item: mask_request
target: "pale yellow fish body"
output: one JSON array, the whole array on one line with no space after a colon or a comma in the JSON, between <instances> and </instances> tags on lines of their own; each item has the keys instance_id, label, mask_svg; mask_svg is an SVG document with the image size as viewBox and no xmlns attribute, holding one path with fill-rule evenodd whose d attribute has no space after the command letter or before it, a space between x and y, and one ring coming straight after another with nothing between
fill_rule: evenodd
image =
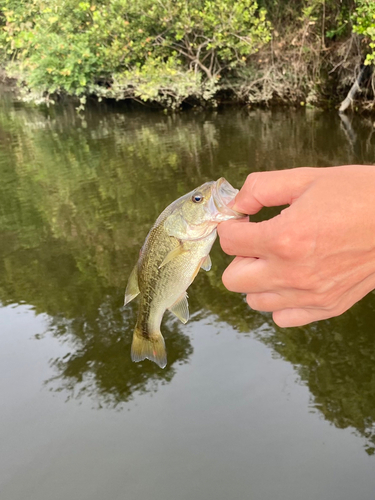
<instances>
[{"instance_id":1,"label":"pale yellow fish body","mask_svg":"<svg viewBox=\"0 0 375 500\"><path fill-rule=\"evenodd\" d=\"M189 316L186 291L201 267L208 271L211 266L209 253L216 238L216 226L221 221L244 216L227 207L228 203L233 200L237 192L224 178L217 181L206 183L175 201L162 212L147 236L138 261L130 276L125 295L125 305L139 294L139 305L137 321L133 337L132 350L132 361L140 361L147 358L155 362L161 367L165 367L167 360L164 340L160 331L160 326L164 313L168 309L178 317L183 323L187 322Z\"/></svg>"}]
</instances>

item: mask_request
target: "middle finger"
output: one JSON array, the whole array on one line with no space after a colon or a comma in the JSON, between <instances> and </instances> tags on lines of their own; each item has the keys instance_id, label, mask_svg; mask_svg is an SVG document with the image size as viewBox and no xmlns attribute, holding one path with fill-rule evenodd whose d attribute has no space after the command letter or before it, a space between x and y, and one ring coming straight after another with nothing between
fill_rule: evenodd
<instances>
[{"instance_id":1,"label":"middle finger","mask_svg":"<svg viewBox=\"0 0 375 500\"><path fill-rule=\"evenodd\" d=\"M248 294L249 293L272 292L280 290L282 287L280 282L276 275L272 270L267 260L247 257L236 257L223 273L222 279L225 286L228 290L235 292Z\"/></svg>"}]
</instances>

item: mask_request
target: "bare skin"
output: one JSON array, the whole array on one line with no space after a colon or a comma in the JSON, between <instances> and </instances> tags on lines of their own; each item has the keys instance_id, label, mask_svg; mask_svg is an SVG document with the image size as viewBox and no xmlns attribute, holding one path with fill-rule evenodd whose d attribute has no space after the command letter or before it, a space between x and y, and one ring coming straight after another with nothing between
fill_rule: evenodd
<instances>
[{"instance_id":1,"label":"bare skin","mask_svg":"<svg viewBox=\"0 0 375 500\"><path fill-rule=\"evenodd\" d=\"M267 221L256 223L240 220L227 221L219 224L218 231L222 248L227 254L236 256L223 275L224 285L231 291L247 294L247 303L255 310L272 312L275 323L282 327L298 326L340 315L368 293L375 288L375 166L347 166L324 168L306 168L250 174L236 198L234 209L242 213L255 214L263 207L289 205L281 214Z\"/></svg>"}]
</instances>

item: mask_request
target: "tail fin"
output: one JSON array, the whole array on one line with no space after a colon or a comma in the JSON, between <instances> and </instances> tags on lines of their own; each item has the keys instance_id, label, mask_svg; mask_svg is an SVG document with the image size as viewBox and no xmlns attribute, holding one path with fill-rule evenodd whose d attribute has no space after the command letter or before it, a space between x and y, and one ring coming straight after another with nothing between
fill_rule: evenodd
<instances>
[{"instance_id":1,"label":"tail fin","mask_svg":"<svg viewBox=\"0 0 375 500\"><path fill-rule=\"evenodd\" d=\"M167 363L167 358L164 339L161 333L159 332L151 337L145 337L140 329L136 326L133 336L133 340L131 350L131 355L132 361L137 362L141 361L147 358L155 363L163 369Z\"/></svg>"}]
</instances>

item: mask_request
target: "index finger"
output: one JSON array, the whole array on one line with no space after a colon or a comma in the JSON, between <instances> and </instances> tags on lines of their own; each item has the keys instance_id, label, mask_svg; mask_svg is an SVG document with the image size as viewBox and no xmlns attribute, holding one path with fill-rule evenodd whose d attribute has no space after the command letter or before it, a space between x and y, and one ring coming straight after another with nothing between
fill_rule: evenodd
<instances>
[{"instance_id":1,"label":"index finger","mask_svg":"<svg viewBox=\"0 0 375 500\"><path fill-rule=\"evenodd\" d=\"M309 184L317 177L322 174L322 169L316 168L303 167L293 169L251 173L246 180L236 197L233 209L242 213L250 214L255 214L263 207L268 207L292 204L306 189Z\"/></svg>"}]
</instances>

